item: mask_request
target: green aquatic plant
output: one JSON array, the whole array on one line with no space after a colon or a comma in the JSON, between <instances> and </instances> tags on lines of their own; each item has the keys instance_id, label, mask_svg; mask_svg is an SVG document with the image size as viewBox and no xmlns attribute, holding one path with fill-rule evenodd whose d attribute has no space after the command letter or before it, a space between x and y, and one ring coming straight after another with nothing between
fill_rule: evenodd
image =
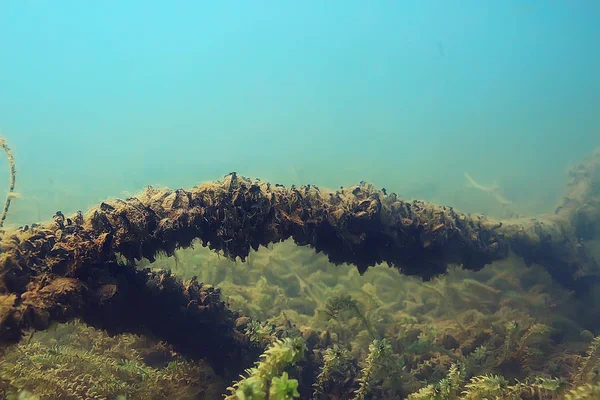
<instances>
[{"instance_id":1,"label":"green aquatic plant","mask_svg":"<svg viewBox=\"0 0 600 400\"><path fill-rule=\"evenodd\" d=\"M41 399L110 399L120 395L130 398L156 399L163 398L191 399L200 394L210 396L215 394L214 390L220 386L218 378L207 365L186 360L175 353L173 349L163 343L156 343L148 339L132 334L111 336L77 321L58 325L54 329L33 335L28 343L24 341L6 350L0 361L0 399L3 391L7 394L27 391ZM152 358L158 362L152 363Z\"/></svg>"},{"instance_id":2,"label":"green aquatic plant","mask_svg":"<svg viewBox=\"0 0 600 400\"><path fill-rule=\"evenodd\" d=\"M484 375L471 378L470 382L465 385L465 390L459 400L479 400L488 398L512 400L522 400L524 396L541 400L556 398L564 387L564 381L555 378L537 377L531 380L527 380L523 382L516 381L514 384L510 384L504 377L496 375Z\"/></svg>"},{"instance_id":3,"label":"green aquatic plant","mask_svg":"<svg viewBox=\"0 0 600 400\"><path fill-rule=\"evenodd\" d=\"M505 328L503 344L498 361L500 365L507 365L513 370L515 361L523 371L530 375L535 375L535 371L540 371L540 361L549 347L549 337L551 333L551 328L545 324L537 323L533 323L526 328L523 323L513 320L505 324Z\"/></svg>"},{"instance_id":4,"label":"green aquatic plant","mask_svg":"<svg viewBox=\"0 0 600 400\"><path fill-rule=\"evenodd\" d=\"M249 377L242 382L241 382L237 389L233 398L240 400L261 400L266 399L266 394L264 384L258 377Z\"/></svg>"},{"instance_id":5,"label":"green aquatic plant","mask_svg":"<svg viewBox=\"0 0 600 400\"><path fill-rule=\"evenodd\" d=\"M256 320L251 320L245 329L246 333L251 341L257 343L260 347L265 347L273 341L274 339L275 328L273 324L269 323L268 321L260 322Z\"/></svg>"},{"instance_id":6,"label":"green aquatic plant","mask_svg":"<svg viewBox=\"0 0 600 400\"><path fill-rule=\"evenodd\" d=\"M472 377L468 382L464 382L465 372L454 363L447 376L436 385L429 385L408 396L408 400L478 400L487 399L510 400L521 400L525 397L541 400L546 399L554 399L564 387L564 380L540 377L522 382L518 381L511 385L503 376L489 374Z\"/></svg>"},{"instance_id":7,"label":"green aquatic plant","mask_svg":"<svg viewBox=\"0 0 600 400\"><path fill-rule=\"evenodd\" d=\"M269 346L261 356L261 360L257 361L255 367L246 370L246 376L228 388L230 394L225 397L228 400L258 400L266 398L267 393L271 393L269 385L273 379L281 374L286 366L293 365L303 357L306 346L304 339L300 337L286 338L275 341ZM287 379L287 374L286 379L277 381L280 387L283 381L286 385L293 386L293 382Z\"/></svg>"},{"instance_id":8,"label":"green aquatic plant","mask_svg":"<svg viewBox=\"0 0 600 400\"><path fill-rule=\"evenodd\" d=\"M375 339L369 347L369 353L365 361L365 365L362 369L360 378L358 379L359 385L358 391L356 390L354 398L356 400L363 400L371 390L371 383L373 376L378 373L386 358L389 357L392 351L390 343L385 339L379 340Z\"/></svg>"},{"instance_id":9,"label":"green aquatic plant","mask_svg":"<svg viewBox=\"0 0 600 400\"><path fill-rule=\"evenodd\" d=\"M330 319L338 320L342 312L347 311L351 312L359 319L370 336L372 340L376 340L377 336L372 325L358 307L358 302L349 295L342 295L330 299L326 304L325 315Z\"/></svg>"},{"instance_id":10,"label":"green aquatic plant","mask_svg":"<svg viewBox=\"0 0 600 400\"><path fill-rule=\"evenodd\" d=\"M446 378L442 379L437 385L430 384L422 388L417 392L409 395L408 400L452 400L457 399L460 392L460 389L464 383L465 370L463 366L458 364L452 364Z\"/></svg>"},{"instance_id":11,"label":"green aquatic plant","mask_svg":"<svg viewBox=\"0 0 600 400\"><path fill-rule=\"evenodd\" d=\"M580 360L578 369L572 380L577 384L584 383L592 383L598 378L600 371L600 358L598 352L600 345L600 335L594 338L588 348L584 357Z\"/></svg>"},{"instance_id":12,"label":"green aquatic plant","mask_svg":"<svg viewBox=\"0 0 600 400\"><path fill-rule=\"evenodd\" d=\"M565 395L564 400L596 400L600 398L600 385L596 384L595 385L589 384L584 384L568 391Z\"/></svg>"},{"instance_id":13,"label":"green aquatic plant","mask_svg":"<svg viewBox=\"0 0 600 400\"><path fill-rule=\"evenodd\" d=\"M313 397L316 398L320 395L324 394L336 387L340 388L350 379L356 375L356 368L353 362L354 358L347 348L334 344L334 346L325 350L323 357L323 362L319 373L313 386L314 388Z\"/></svg>"},{"instance_id":14,"label":"green aquatic plant","mask_svg":"<svg viewBox=\"0 0 600 400\"><path fill-rule=\"evenodd\" d=\"M456 364L456 363L451 366L447 377L441 380L438 385L438 390L443 399L454 399L458 394L463 381L465 376L465 372L463 364Z\"/></svg>"},{"instance_id":15,"label":"green aquatic plant","mask_svg":"<svg viewBox=\"0 0 600 400\"><path fill-rule=\"evenodd\" d=\"M269 400L291 400L300 397L300 393L298 391L298 381L295 379L289 379L287 371L282 373L281 377L273 377L269 390Z\"/></svg>"},{"instance_id":16,"label":"green aquatic plant","mask_svg":"<svg viewBox=\"0 0 600 400\"><path fill-rule=\"evenodd\" d=\"M465 390L462 396L464 400L479 400L488 398L495 399L505 399L507 400L516 399L510 392L513 390L504 377L496 375L484 375L482 376L478 376L471 378L470 382L465 385Z\"/></svg>"},{"instance_id":17,"label":"green aquatic plant","mask_svg":"<svg viewBox=\"0 0 600 400\"><path fill-rule=\"evenodd\" d=\"M40 400L40 397L27 390L22 390L24 391L20 391L17 393L7 393L6 398L6 400Z\"/></svg>"},{"instance_id":18,"label":"green aquatic plant","mask_svg":"<svg viewBox=\"0 0 600 400\"><path fill-rule=\"evenodd\" d=\"M491 353L486 346L482 345L477 347L474 351L466 356L464 362L464 368L466 376L473 376L477 372L485 371L490 369L495 362L491 356Z\"/></svg>"},{"instance_id":19,"label":"green aquatic plant","mask_svg":"<svg viewBox=\"0 0 600 400\"><path fill-rule=\"evenodd\" d=\"M458 315L456 311L455 299L460 299L460 294L456 287L446 284L446 281L439 279L436 282L441 288L436 287L436 285L431 283L419 283L422 287L427 289L438 296L439 296L439 307L442 308L452 316L459 329L464 333L465 329L461 323Z\"/></svg>"}]
</instances>

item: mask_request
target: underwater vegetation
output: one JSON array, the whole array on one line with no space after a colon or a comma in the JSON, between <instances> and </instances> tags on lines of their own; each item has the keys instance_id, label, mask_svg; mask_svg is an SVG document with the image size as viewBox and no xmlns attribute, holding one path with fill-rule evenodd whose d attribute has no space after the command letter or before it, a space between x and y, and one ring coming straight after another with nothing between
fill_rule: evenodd
<instances>
[{"instance_id":1,"label":"underwater vegetation","mask_svg":"<svg viewBox=\"0 0 600 400\"><path fill-rule=\"evenodd\" d=\"M382 267L370 270L362 276L358 272L330 265L325 256L315 254L287 242L252 254L248 261L250 267L202 250L186 250L178 253L175 261L165 258L156 261L156 268L171 267L177 275L199 274L201 280L211 280L229 294L228 303L254 318L248 329L253 340L264 343L284 332L288 335L295 331L304 338L312 353L298 363L296 374L291 368L288 375L300 380L302 398L364 398L404 398L480 398L489 385L499 385L495 393L501 398L562 399L573 390L597 382L599 356L597 346L600 340L583 327L591 325L586 317L572 312L582 306L574 294L558 284L539 266L525 268L520 259L513 257L478 272L453 269L444 277L429 282L398 275L393 269ZM442 393L449 378L454 379L455 391L447 394ZM193 268L194 264L215 266L208 269ZM307 383L307 368L312 370ZM302 389L313 387L310 393Z\"/></svg>"},{"instance_id":2,"label":"underwater vegetation","mask_svg":"<svg viewBox=\"0 0 600 400\"><path fill-rule=\"evenodd\" d=\"M598 238L600 191L600 151L572 171L567 193L554 214L537 218L500 221L418 201L410 202L366 184L331 192L311 186L286 188L229 174L223 181L203 184L188 191L150 188L135 198L106 201L88 212L67 217L58 211L52 222L3 231L0 240L0 393L7 398L73 399L86 398L109 399L207 398L250 399L594 399L600 391L600 338L598 266L595 260Z\"/></svg>"},{"instance_id":3,"label":"underwater vegetation","mask_svg":"<svg viewBox=\"0 0 600 400\"><path fill-rule=\"evenodd\" d=\"M454 399L501 398L544 399L593 398L600 370L600 339L583 327L586 322L572 312L579 304L573 294L559 285L539 266L523 268L516 256L475 273L453 268L445 277L428 282L400 275L383 265L361 276L356 270L332 266L324 257L285 241L271 250L263 249L249 257L248 265L234 262L201 248L178 251L175 258L161 257L153 263L156 273L169 266L173 273L184 278L195 273L201 281L210 279L219 286L230 308L248 316L238 320L249 340L263 352L238 378L224 378L213 372L208 360L201 364L179 355L164 343L152 342L145 336L124 334L111 337L80 322L70 323L39 333L7 349L0 371L6 390L26 389L45 398L55 398L61 385L74 381L55 378L61 372L72 379L78 371L84 374L94 370L92 353L88 359L79 355L91 343L101 347L102 363L94 368L101 368L110 359L115 369L107 367L101 373L91 373L99 380L98 387L118 387L126 398L161 398L163 392L178 393L175 398L221 398L224 394L230 399L306 398L327 399L381 398ZM41 363L37 368L56 388L40 386L40 380L28 370L34 367L21 353L29 354L35 361L55 346L65 353L79 356L52 359L56 372L47 373ZM156 397L143 396L145 386L153 382L166 382L167 364L175 361L192 374L181 379L182 387L165 385ZM125 365L136 365L130 378L118 369ZM156 352L168 359L157 362L150 355ZM57 398L88 398L67 395ZM277 397L276 390L287 394Z\"/></svg>"},{"instance_id":4,"label":"underwater vegetation","mask_svg":"<svg viewBox=\"0 0 600 400\"><path fill-rule=\"evenodd\" d=\"M113 399L118 397L140 399L216 398L219 394L219 378L205 362L194 362L184 359L165 343L152 341L142 336L130 334L110 336L100 330L94 329L77 320L55 326L47 331L33 335L27 342L22 342L6 351L0 362L0 375L3 380L0 391L7 398L16 397L17 391L10 387L25 390L39 398L64 398Z\"/></svg>"}]
</instances>

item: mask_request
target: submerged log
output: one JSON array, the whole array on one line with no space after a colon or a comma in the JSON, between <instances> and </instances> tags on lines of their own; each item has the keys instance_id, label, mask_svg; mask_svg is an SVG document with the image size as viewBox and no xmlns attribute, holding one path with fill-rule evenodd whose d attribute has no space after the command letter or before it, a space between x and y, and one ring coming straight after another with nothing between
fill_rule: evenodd
<instances>
[{"instance_id":1,"label":"submerged log","mask_svg":"<svg viewBox=\"0 0 600 400\"><path fill-rule=\"evenodd\" d=\"M191 293L188 286L167 275L173 288L157 303L155 293L158 277L149 271L135 272L133 265L144 257L152 261L158 253L173 254L176 249L191 246L195 239L228 257L245 259L251 250L291 238L299 245L306 245L326 254L331 262L355 264L361 273L371 266L385 262L407 275L416 275L426 279L445 272L449 264L460 264L464 269L477 270L494 261L507 257L510 248L530 263L541 263L559 282L575 290L583 291L598 272L598 264L587 252L583 241L595 237L598 232L600 151L574 171L567 195L554 214L528 220L498 221L487 217L462 214L450 207L442 207L419 201L408 201L367 184L330 191L310 185L290 188L241 177L234 173L217 182L206 183L188 190L171 190L148 187L139 197L105 201L84 216L81 212L69 217L57 212L53 223L23 227L14 232L5 232L0 241L0 341L17 340L26 328L44 329L50 320L81 316L101 326L125 330L144 325L152 332L172 341L192 341L212 319L186 323L186 317L197 318L207 296L196 283ZM178 312L188 336L175 338L159 324L169 322L169 307ZM235 343L233 317L222 309L229 337ZM134 310L147 306L147 312L134 313L121 310L129 307Z\"/></svg>"},{"instance_id":2,"label":"submerged log","mask_svg":"<svg viewBox=\"0 0 600 400\"><path fill-rule=\"evenodd\" d=\"M249 365L258 356L257 349L251 346L248 338L236 325L238 319L247 319L240 314L229 310L221 299L219 289L198 282L194 279L183 282L166 271L136 270L135 267L109 263L101 270L81 272L78 277L67 277L50 274L44 274L29 283L26 291L18 297L14 294L0 295L0 308L4 305L4 312L0 312L0 344L18 341L23 328L46 329L52 321L67 321L73 318L79 318L91 325L111 333L148 333L171 344L184 355L195 358L207 358L217 373L226 375L237 376L240 365ZM84 278L87 272L92 274Z\"/></svg>"}]
</instances>

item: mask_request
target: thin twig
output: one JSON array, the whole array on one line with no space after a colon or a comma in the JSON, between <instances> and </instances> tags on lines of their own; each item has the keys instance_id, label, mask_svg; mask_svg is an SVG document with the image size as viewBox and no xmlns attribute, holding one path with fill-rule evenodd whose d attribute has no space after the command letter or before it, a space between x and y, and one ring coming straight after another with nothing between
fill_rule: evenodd
<instances>
[{"instance_id":1,"label":"thin twig","mask_svg":"<svg viewBox=\"0 0 600 400\"><path fill-rule=\"evenodd\" d=\"M0 147L2 147L6 153L9 165L10 173L10 181L9 188L4 208L2 213L0 217L0 227L2 227L7 216L11 201L14 196L14 192L16 177L16 168L13 155L4 138L0 137Z\"/></svg>"},{"instance_id":2,"label":"thin twig","mask_svg":"<svg viewBox=\"0 0 600 400\"><path fill-rule=\"evenodd\" d=\"M513 203L509 200L504 197L500 192L500 188L495 184L491 186L485 186L480 184L473 179L469 174L465 172L464 175L467 180L469 185L481 191L494 198L509 214L508 218L514 218L520 216L513 208Z\"/></svg>"}]
</instances>

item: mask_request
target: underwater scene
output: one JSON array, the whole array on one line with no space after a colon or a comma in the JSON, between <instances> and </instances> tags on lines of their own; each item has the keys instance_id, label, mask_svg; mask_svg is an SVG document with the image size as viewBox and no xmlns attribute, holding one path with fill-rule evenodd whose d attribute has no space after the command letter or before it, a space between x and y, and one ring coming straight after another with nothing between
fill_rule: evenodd
<instances>
[{"instance_id":1,"label":"underwater scene","mask_svg":"<svg viewBox=\"0 0 600 400\"><path fill-rule=\"evenodd\" d=\"M328 1L61 1L1 1L0 11L0 399L208 400L365 399L455 400L498 399L549 400L600 399L600 33L600 2L590 0Z\"/></svg>"}]
</instances>

